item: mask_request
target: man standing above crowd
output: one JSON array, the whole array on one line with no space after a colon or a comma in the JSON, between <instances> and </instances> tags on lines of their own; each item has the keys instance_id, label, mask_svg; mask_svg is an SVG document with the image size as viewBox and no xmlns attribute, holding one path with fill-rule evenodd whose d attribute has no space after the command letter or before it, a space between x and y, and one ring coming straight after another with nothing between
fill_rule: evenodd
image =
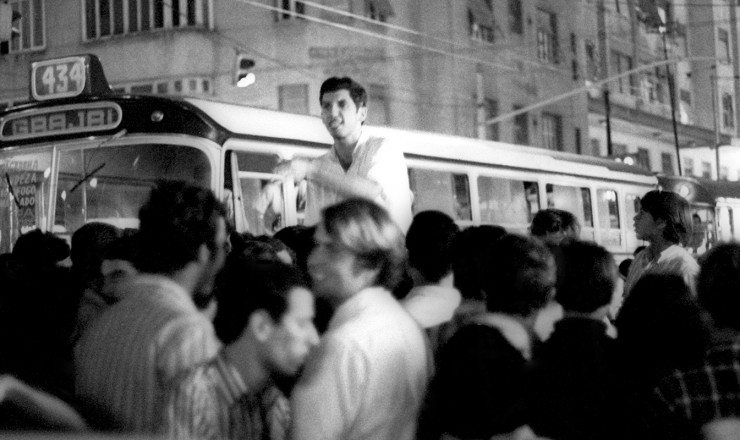
<instances>
[{"instance_id":1,"label":"man standing above crowd","mask_svg":"<svg viewBox=\"0 0 740 440\"><path fill-rule=\"evenodd\" d=\"M334 145L330 151L316 159L310 161L298 158L278 166L275 172L284 175L292 175L296 183L307 179L306 211L305 218L307 226L319 223L322 208L352 197L360 197L375 201L386 208L397 225L405 232L412 221L411 198L407 169L402 151L382 138L368 135L362 128L367 115L367 93L361 85L347 77L333 77L326 80L320 88L321 117L324 124L334 140Z\"/></svg>"},{"instance_id":2,"label":"man standing above crowd","mask_svg":"<svg viewBox=\"0 0 740 440\"><path fill-rule=\"evenodd\" d=\"M163 404L167 388L176 376L216 355L220 347L210 320L197 309L195 302L208 306L215 276L224 263L227 237L224 208L210 190L178 182L164 182L152 191L149 199L139 212L140 226L138 241L140 252L137 266L143 273L121 284L116 297L122 299L102 313L83 334L75 350L76 383L77 393L85 407L92 410L103 426L121 431L153 433L161 430Z\"/></svg>"},{"instance_id":3,"label":"man standing above crowd","mask_svg":"<svg viewBox=\"0 0 740 440\"><path fill-rule=\"evenodd\" d=\"M279 433L271 432L269 422L261 415L259 397L277 377L295 377L311 348L318 343L318 335L313 323L314 313L314 300L300 269L280 263L252 263L247 256L237 255L230 259L221 275L217 293L218 309L214 323L217 334L226 346L216 358L194 370L175 386L167 402L166 430L170 438L214 439L255 440L265 438L283 438Z\"/></svg>"},{"instance_id":4,"label":"man standing above crowd","mask_svg":"<svg viewBox=\"0 0 740 440\"><path fill-rule=\"evenodd\" d=\"M431 372L431 357L421 328L394 298L390 292L400 277L405 255L402 233L380 206L364 199L352 199L326 208L315 235L317 244L309 258L309 270L315 293L326 298L335 306L335 312L315 353L309 357L305 370L291 396L291 407L294 412L291 438L298 440L411 439L415 436L418 414Z\"/></svg>"}]
</instances>

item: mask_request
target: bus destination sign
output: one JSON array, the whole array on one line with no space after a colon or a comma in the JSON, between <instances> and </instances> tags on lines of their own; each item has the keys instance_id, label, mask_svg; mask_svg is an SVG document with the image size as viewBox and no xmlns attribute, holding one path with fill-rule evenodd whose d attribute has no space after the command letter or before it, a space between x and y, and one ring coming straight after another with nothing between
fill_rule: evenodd
<instances>
[{"instance_id":1,"label":"bus destination sign","mask_svg":"<svg viewBox=\"0 0 740 440\"><path fill-rule=\"evenodd\" d=\"M79 96L86 90L86 86L88 74L88 68L86 60L86 56L75 56L43 61L33 63L31 67L31 91L34 100L45 100Z\"/></svg>"},{"instance_id":2,"label":"bus destination sign","mask_svg":"<svg viewBox=\"0 0 740 440\"><path fill-rule=\"evenodd\" d=\"M1 121L0 130L0 139L7 141L49 136L63 135L83 132L108 130L116 128L122 121L122 110L118 104L110 102L99 102L90 104L72 104L51 109L32 110L7 117Z\"/></svg>"}]
</instances>

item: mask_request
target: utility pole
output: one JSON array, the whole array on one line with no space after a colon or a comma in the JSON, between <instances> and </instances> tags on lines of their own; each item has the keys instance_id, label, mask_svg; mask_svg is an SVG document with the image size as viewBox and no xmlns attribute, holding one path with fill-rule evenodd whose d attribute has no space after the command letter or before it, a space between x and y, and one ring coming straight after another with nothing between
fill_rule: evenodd
<instances>
[{"instance_id":1,"label":"utility pole","mask_svg":"<svg viewBox=\"0 0 740 440\"><path fill-rule=\"evenodd\" d=\"M710 77L711 81L711 87L713 110L714 131L715 137L715 153L717 180L719 180L720 172L720 161L719 150L721 142L719 119L718 115L719 111L718 106L717 91L717 65L713 64L711 68L712 70Z\"/></svg>"},{"instance_id":2,"label":"utility pole","mask_svg":"<svg viewBox=\"0 0 740 440\"><path fill-rule=\"evenodd\" d=\"M609 57L607 32L606 31L606 17L605 0L597 0L597 34L600 58L599 80L603 80L609 76L609 67L608 63ZM605 108L606 130L607 156L611 156L613 152L611 132L609 85L604 83L602 90Z\"/></svg>"},{"instance_id":3,"label":"utility pole","mask_svg":"<svg viewBox=\"0 0 740 440\"><path fill-rule=\"evenodd\" d=\"M668 84L672 125L678 168L678 175L680 176L682 172L681 165L680 145L679 141L676 117L675 92L674 78L671 74L670 65L666 63L665 70ZM661 32L663 46L664 60L668 60L667 43L666 38L667 30L667 24L664 20L659 29L660 34Z\"/></svg>"}]
</instances>

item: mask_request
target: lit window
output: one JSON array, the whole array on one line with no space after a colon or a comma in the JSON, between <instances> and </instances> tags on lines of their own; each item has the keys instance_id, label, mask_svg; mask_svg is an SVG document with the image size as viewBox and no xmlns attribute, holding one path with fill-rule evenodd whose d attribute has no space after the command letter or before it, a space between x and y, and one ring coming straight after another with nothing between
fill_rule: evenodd
<instances>
[{"instance_id":1,"label":"lit window","mask_svg":"<svg viewBox=\"0 0 740 440\"><path fill-rule=\"evenodd\" d=\"M84 0L83 6L84 22L84 35L86 40L92 40L117 35L128 34L158 29L166 29L190 27L210 27L210 0Z\"/></svg>"},{"instance_id":2,"label":"lit window","mask_svg":"<svg viewBox=\"0 0 740 440\"><path fill-rule=\"evenodd\" d=\"M14 53L21 52L39 50L43 49L45 45L44 22L45 22L44 11L45 7L44 0L9 0L12 10L21 14L21 18L16 22L19 33L20 34L9 42L4 42L0 43L0 54Z\"/></svg>"}]
</instances>

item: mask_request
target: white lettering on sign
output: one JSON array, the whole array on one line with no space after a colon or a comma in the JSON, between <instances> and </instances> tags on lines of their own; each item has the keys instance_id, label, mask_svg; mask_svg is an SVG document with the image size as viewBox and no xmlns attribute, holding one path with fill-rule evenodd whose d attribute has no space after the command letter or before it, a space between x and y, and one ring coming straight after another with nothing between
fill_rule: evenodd
<instances>
[{"instance_id":1,"label":"white lettering on sign","mask_svg":"<svg viewBox=\"0 0 740 440\"><path fill-rule=\"evenodd\" d=\"M56 135L60 135L92 131L98 131L116 128L122 121L122 110L118 104L110 102L101 102L90 104L75 104L49 109L34 110L5 118L0 126L0 138L4 140L13 140Z\"/></svg>"}]
</instances>

